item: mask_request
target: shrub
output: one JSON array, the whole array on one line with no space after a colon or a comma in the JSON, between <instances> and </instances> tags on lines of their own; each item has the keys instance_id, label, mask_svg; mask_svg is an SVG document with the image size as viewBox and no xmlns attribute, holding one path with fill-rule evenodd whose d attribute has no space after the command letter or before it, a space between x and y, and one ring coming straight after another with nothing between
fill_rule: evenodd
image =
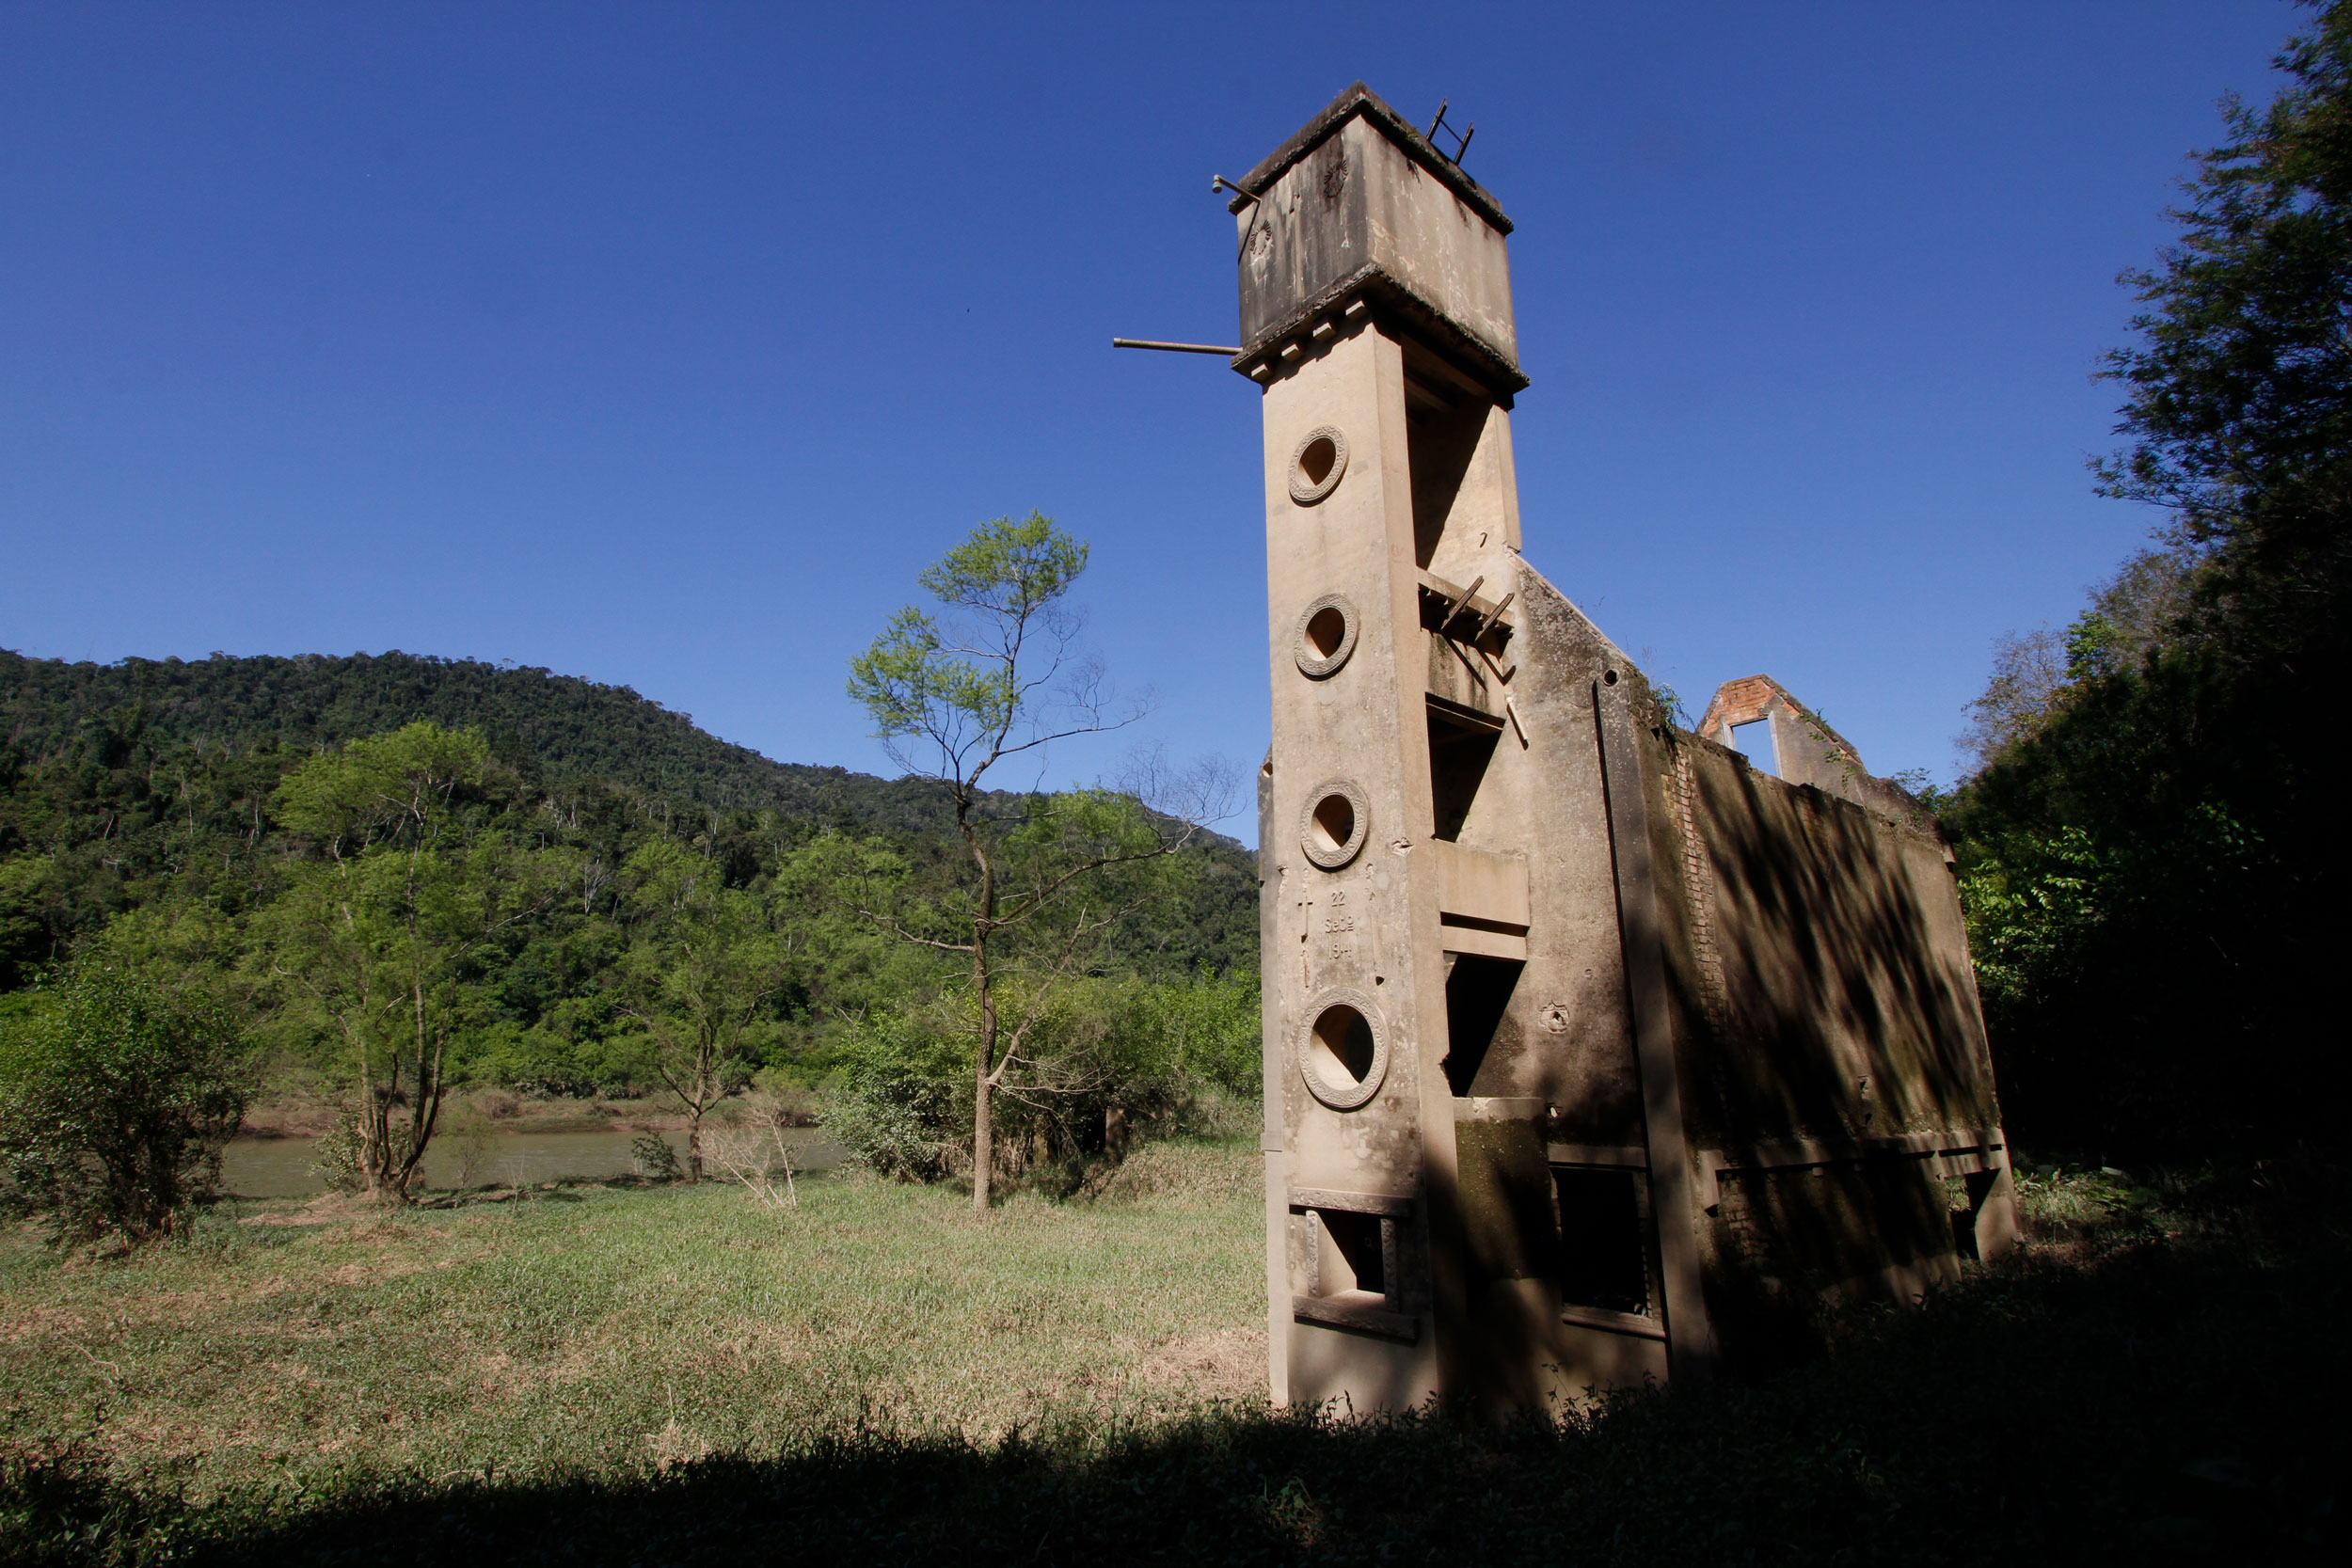
<instances>
[{"instance_id":1,"label":"shrub","mask_svg":"<svg viewBox=\"0 0 2352 1568\"><path fill-rule=\"evenodd\" d=\"M653 1180L672 1182L681 1176L681 1165L675 1150L659 1131L650 1127L640 1127L632 1140L631 1154L639 1174Z\"/></svg>"},{"instance_id":2,"label":"shrub","mask_svg":"<svg viewBox=\"0 0 2352 1568\"><path fill-rule=\"evenodd\" d=\"M364 1190L365 1179L362 1168L362 1149L356 1115L347 1109L340 1113L333 1127L313 1143L310 1169L332 1192L349 1195Z\"/></svg>"},{"instance_id":3,"label":"shrub","mask_svg":"<svg viewBox=\"0 0 2352 1568\"><path fill-rule=\"evenodd\" d=\"M970 1069L957 1050L961 1042L945 1038L897 1013L880 1013L857 1019L840 1053L841 1069L823 1117L830 1135L858 1160L882 1174L915 1180L937 1180L952 1173L960 1163L968 1169L971 1137Z\"/></svg>"},{"instance_id":4,"label":"shrub","mask_svg":"<svg viewBox=\"0 0 2352 1568\"><path fill-rule=\"evenodd\" d=\"M220 1147L240 1125L249 1092L249 1069L240 1034L217 1005L165 989L148 976L118 965L86 961L43 984L0 1032L0 1177L8 1202L20 1210L47 1213L60 1243L114 1232L137 1244L172 1230L188 1206L214 1195L218 1178Z\"/></svg>"},{"instance_id":5,"label":"shrub","mask_svg":"<svg viewBox=\"0 0 2352 1568\"><path fill-rule=\"evenodd\" d=\"M1259 993L1255 975L1203 977L1171 984L1089 977L1057 985L1018 1051L995 1103L997 1173L1069 1192L1123 1158L1136 1136L1224 1132L1232 1121L1235 1101L1257 1099L1261 1070ZM922 1011L871 1014L852 1021L840 1050L825 1122L833 1139L880 1172L917 1180L964 1175L971 1165L971 1022L952 997Z\"/></svg>"}]
</instances>

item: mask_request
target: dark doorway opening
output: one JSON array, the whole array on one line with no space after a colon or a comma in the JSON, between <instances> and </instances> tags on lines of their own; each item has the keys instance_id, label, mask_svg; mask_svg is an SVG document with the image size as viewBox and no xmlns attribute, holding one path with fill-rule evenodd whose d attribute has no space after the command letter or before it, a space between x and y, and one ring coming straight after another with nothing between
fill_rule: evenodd
<instances>
[{"instance_id":1,"label":"dark doorway opening","mask_svg":"<svg viewBox=\"0 0 2352 1568\"><path fill-rule=\"evenodd\" d=\"M1426 571L1434 560L1486 424L1490 405L1482 399L1429 374L1414 374L1409 368L1406 380L1407 451L1417 565Z\"/></svg>"},{"instance_id":2,"label":"dark doorway opening","mask_svg":"<svg viewBox=\"0 0 2352 1568\"><path fill-rule=\"evenodd\" d=\"M1388 1294L1386 1249L1381 1216L1323 1208L1314 1212L1352 1279L1325 1278L1323 1294L1339 1294L1349 1289L1384 1296Z\"/></svg>"},{"instance_id":3,"label":"dark doorway opening","mask_svg":"<svg viewBox=\"0 0 2352 1568\"><path fill-rule=\"evenodd\" d=\"M1553 1178L1559 1203L1562 1243L1562 1292L1565 1305L1631 1314L1646 1314L1650 1304L1642 1173L1630 1170L1554 1167Z\"/></svg>"},{"instance_id":4,"label":"dark doorway opening","mask_svg":"<svg viewBox=\"0 0 2352 1568\"><path fill-rule=\"evenodd\" d=\"M1448 842L1458 840L1497 748L1501 729L1465 721L1433 706L1428 709L1428 736L1434 822L1431 836Z\"/></svg>"},{"instance_id":5,"label":"dark doorway opening","mask_svg":"<svg viewBox=\"0 0 2352 1568\"><path fill-rule=\"evenodd\" d=\"M1443 1066L1454 1097L1466 1098L1475 1093L1476 1081L1506 1012L1523 966L1522 962L1476 955L1454 955L1447 977L1448 1050Z\"/></svg>"}]
</instances>

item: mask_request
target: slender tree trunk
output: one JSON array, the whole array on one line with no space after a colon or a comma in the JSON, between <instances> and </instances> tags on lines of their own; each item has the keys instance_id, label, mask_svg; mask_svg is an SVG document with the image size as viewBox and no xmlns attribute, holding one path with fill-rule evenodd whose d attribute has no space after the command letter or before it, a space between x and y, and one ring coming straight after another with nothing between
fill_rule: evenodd
<instances>
[{"instance_id":1,"label":"slender tree trunk","mask_svg":"<svg viewBox=\"0 0 2352 1568\"><path fill-rule=\"evenodd\" d=\"M981 881L979 908L974 923L973 972L980 1018L976 1083L974 1160L974 1210L984 1216L991 1209L993 1180L993 1091L998 1068L996 1057L998 1028L988 951L997 903L993 863L969 823L970 799L959 793L957 807L959 827L979 867Z\"/></svg>"},{"instance_id":2,"label":"slender tree trunk","mask_svg":"<svg viewBox=\"0 0 2352 1568\"><path fill-rule=\"evenodd\" d=\"M710 1042L706 1038L698 1041L694 1079L695 1095L689 1102L688 1184L700 1184L704 1172L701 1132L704 1110L711 1099L710 1085L713 1053Z\"/></svg>"},{"instance_id":3,"label":"slender tree trunk","mask_svg":"<svg viewBox=\"0 0 2352 1568\"><path fill-rule=\"evenodd\" d=\"M381 1180L380 1151L384 1144L382 1133L382 1100L371 1075L365 1069L363 1058L355 1118L358 1148L357 1161L362 1181L364 1197L373 1203L380 1196Z\"/></svg>"},{"instance_id":4,"label":"slender tree trunk","mask_svg":"<svg viewBox=\"0 0 2352 1568\"><path fill-rule=\"evenodd\" d=\"M406 1201L410 1186L421 1167L421 1160L437 1128L438 1105L442 1097L441 1065L445 1040L436 1040L427 1022L420 975L412 988L415 1059L415 1101L411 1114L411 1138L393 1183L397 1198Z\"/></svg>"},{"instance_id":5,"label":"slender tree trunk","mask_svg":"<svg viewBox=\"0 0 2352 1568\"><path fill-rule=\"evenodd\" d=\"M996 1024L993 991L990 986L983 943L976 941L974 963L980 1012L980 1037L977 1059L974 1154L974 1211L985 1214L991 1207L993 1164L993 1062L995 1049Z\"/></svg>"}]
</instances>

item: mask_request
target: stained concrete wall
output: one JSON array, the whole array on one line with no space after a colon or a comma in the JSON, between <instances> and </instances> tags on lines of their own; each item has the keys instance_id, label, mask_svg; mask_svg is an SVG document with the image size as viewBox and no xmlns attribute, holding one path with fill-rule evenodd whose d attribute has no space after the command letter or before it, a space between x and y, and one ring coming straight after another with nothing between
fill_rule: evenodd
<instances>
[{"instance_id":1,"label":"stained concrete wall","mask_svg":"<svg viewBox=\"0 0 2352 1568\"><path fill-rule=\"evenodd\" d=\"M1934 830L1879 780L1831 791L1759 776L1732 752L1673 728L1634 664L1521 556L1508 410L1518 387L1500 210L1359 87L1246 180L1266 244L1239 261L1248 346L1235 366L1263 388L1273 742L1261 780L1270 1361L1277 1401L1400 1407L1439 1395L1518 1406L1784 1354L1821 1303L1915 1291L1956 1269L1955 1236L1997 1245L2004 1215L1997 1111L1948 869ZM1972 1205L1956 1232L1953 1184Z\"/></svg>"},{"instance_id":2,"label":"stained concrete wall","mask_svg":"<svg viewBox=\"0 0 2352 1568\"><path fill-rule=\"evenodd\" d=\"M1507 390L1526 383L1519 374L1505 243L1512 225L1485 190L1359 82L1242 180L1243 195L1235 198L1244 356L1292 331L1341 295L1370 295L1412 321L1425 346Z\"/></svg>"}]
</instances>

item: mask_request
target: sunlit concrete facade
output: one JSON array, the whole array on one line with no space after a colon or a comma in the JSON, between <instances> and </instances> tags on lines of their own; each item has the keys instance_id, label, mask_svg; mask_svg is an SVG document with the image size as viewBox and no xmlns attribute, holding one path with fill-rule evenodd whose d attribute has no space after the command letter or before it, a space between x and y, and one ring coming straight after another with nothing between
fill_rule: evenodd
<instances>
[{"instance_id":1,"label":"sunlit concrete facade","mask_svg":"<svg viewBox=\"0 0 2352 1568\"><path fill-rule=\"evenodd\" d=\"M1960 1251L2004 1246L2011 1227L1999 1117L1947 857L1933 824L1883 780L1836 791L1766 776L1727 747L1675 728L1639 670L1522 556L1509 421L1519 373L1502 209L1449 159L1359 85L1245 178L1235 205L1245 348L1233 365L1263 389L1273 744L1261 781L1270 1362L1276 1402L1404 1407L1436 1395L1515 1406L1795 1352L1823 1302L1909 1296L1956 1272Z\"/></svg>"}]
</instances>

